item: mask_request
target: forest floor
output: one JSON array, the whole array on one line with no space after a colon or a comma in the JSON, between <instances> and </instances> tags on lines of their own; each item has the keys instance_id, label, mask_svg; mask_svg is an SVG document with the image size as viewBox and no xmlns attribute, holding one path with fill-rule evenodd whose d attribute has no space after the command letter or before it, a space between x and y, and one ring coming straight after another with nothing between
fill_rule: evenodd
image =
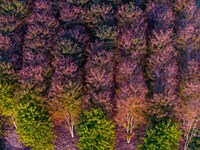
<instances>
[{"instance_id":1,"label":"forest floor","mask_svg":"<svg viewBox=\"0 0 200 150\"><path fill-rule=\"evenodd\" d=\"M5 140L4 142L5 150L26 150L26 149L23 144L19 141L17 134L15 131L15 129L16 128L12 127L8 129L5 134Z\"/></svg>"}]
</instances>

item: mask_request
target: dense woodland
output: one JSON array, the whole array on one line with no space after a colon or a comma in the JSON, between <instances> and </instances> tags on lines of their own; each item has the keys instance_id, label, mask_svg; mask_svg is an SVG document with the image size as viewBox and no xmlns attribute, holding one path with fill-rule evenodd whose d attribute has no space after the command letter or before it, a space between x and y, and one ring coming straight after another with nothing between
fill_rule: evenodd
<instances>
[{"instance_id":1,"label":"dense woodland","mask_svg":"<svg viewBox=\"0 0 200 150\"><path fill-rule=\"evenodd\" d=\"M196 0L86 0L0 0L0 150L23 150L27 149L36 150L146 150L200 150L200 2Z\"/></svg>"}]
</instances>

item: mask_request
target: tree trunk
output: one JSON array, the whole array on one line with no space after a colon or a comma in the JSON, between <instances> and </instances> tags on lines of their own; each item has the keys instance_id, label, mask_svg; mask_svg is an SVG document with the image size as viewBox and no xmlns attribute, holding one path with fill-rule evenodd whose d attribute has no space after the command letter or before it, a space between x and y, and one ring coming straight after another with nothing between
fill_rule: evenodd
<instances>
[{"instance_id":1,"label":"tree trunk","mask_svg":"<svg viewBox=\"0 0 200 150\"><path fill-rule=\"evenodd\" d=\"M13 123L15 127L16 130L17 128L17 126L14 118L12 117L11 117L13 121Z\"/></svg>"},{"instance_id":2,"label":"tree trunk","mask_svg":"<svg viewBox=\"0 0 200 150\"><path fill-rule=\"evenodd\" d=\"M127 137L127 142L129 145L131 138L130 137Z\"/></svg>"},{"instance_id":3,"label":"tree trunk","mask_svg":"<svg viewBox=\"0 0 200 150\"><path fill-rule=\"evenodd\" d=\"M188 144L189 144L187 140L184 145L184 150L188 150Z\"/></svg>"},{"instance_id":4,"label":"tree trunk","mask_svg":"<svg viewBox=\"0 0 200 150\"><path fill-rule=\"evenodd\" d=\"M74 137L73 126L73 125L68 129L70 129L70 133L72 138Z\"/></svg>"}]
</instances>

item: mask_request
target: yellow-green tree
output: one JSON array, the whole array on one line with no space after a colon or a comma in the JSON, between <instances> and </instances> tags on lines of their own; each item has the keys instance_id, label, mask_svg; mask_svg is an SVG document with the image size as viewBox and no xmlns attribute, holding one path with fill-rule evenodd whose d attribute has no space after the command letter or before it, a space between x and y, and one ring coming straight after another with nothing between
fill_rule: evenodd
<instances>
[{"instance_id":1,"label":"yellow-green tree","mask_svg":"<svg viewBox=\"0 0 200 150\"><path fill-rule=\"evenodd\" d=\"M177 150L179 147L179 143L181 139L181 135L182 133L177 123L174 123L169 120L165 121L164 121L156 125L152 128L148 130L147 131L145 137L143 138L144 142L139 149L146 150Z\"/></svg>"},{"instance_id":2,"label":"yellow-green tree","mask_svg":"<svg viewBox=\"0 0 200 150\"><path fill-rule=\"evenodd\" d=\"M17 117L16 119L18 128L17 127L17 131L20 141L24 143L25 146L30 147L34 150L52 150L54 149L53 142L53 137L52 128L53 126L51 120L50 114L49 114L47 109L39 95L37 93L28 91L22 91L20 95L18 96Z\"/></svg>"},{"instance_id":3,"label":"yellow-green tree","mask_svg":"<svg viewBox=\"0 0 200 150\"><path fill-rule=\"evenodd\" d=\"M15 121L15 100L14 93L16 85L16 79L14 71L11 66L11 65L4 63L0 63L0 112L2 116L8 117L12 119L13 123L17 129L17 127Z\"/></svg>"},{"instance_id":4,"label":"yellow-green tree","mask_svg":"<svg viewBox=\"0 0 200 150\"><path fill-rule=\"evenodd\" d=\"M80 120L77 131L80 138L78 146L80 150L114 150L114 140L115 138L114 125L104 114L102 110L98 109L91 109L91 111L85 111Z\"/></svg>"}]
</instances>

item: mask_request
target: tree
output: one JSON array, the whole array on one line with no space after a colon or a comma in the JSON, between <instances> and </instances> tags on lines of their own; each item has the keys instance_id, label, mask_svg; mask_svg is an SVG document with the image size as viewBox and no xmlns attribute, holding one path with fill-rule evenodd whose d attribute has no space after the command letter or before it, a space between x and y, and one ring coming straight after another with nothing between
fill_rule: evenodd
<instances>
[{"instance_id":1,"label":"tree","mask_svg":"<svg viewBox=\"0 0 200 150\"><path fill-rule=\"evenodd\" d=\"M182 134L177 123L173 123L169 120L165 121L164 121L155 126L155 127L148 130L147 131L145 137L143 138L144 142L142 146L141 145L141 149L146 150L177 150L179 146L179 142Z\"/></svg>"},{"instance_id":2,"label":"tree","mask_svg":"<svg viewBox=\"0 0 200 150\"><path fill-rule=\"evenodd\" d=\"M89 111L85 111L83 115L81 116L80 121L78 125L78 129L77 131L80 138L79 141L78 146L80 150L105 150L109 149L110 150L114 150L114 141L115 137L114 128L114 124L109 120L108 119L100 109L95 109L93 108Z\"/></svg>"},{"instance_id":3,"label":"tree","mask_svg":"<svg viewBox=\"0 0 200 150\"><path fill-rule=\"evenodd\" d=\"M75 23L79 24L84 22L83 18L84 12L85 14L84 9L84 7L83 7L87 2L89 0L59 0L58 3L59 8L60 12L60 19L64 21L67 24L75 24Z\"/></svg>"},{"instance_id":4,"label":"tree","mask_svg":"<svg viewBox=\"0 0 200 150\"><path fill-rule=\"evenodd\" d=\"M86 64L86 68L87 72L86 77L86 98L88 105L90 105L89 102L91 102L96 105L100 105L110 114L112 111L111 95L112 93L111 89L113 85L113 54L112 52L108 52L105 50L100 51L102 52L94 53L96 52L92 53L88 60ZM96 48L94 43L94 52L97 47Z\"/></svg>"},{"instance_id":5,"label":"tree","mask_svg":"<svg viewBox=\"0 0 200 150\"><path fill-rule=\"evenodd\" d=\"M200 126L199 125L200 118L199 113L200 93L199 95L200 87L200 78L199 74L200 70L199 63L199 48L200 48L199 44L195 44L200 42L199 34L200 34L199 22L200 10L196 1L194 0L186 1L188 0L177 0L174 5L174 12L176 19L175 30L177 34L176 41L175 45L179 55L179 59L180 85L179 93L180 105L177 109L177 115L181 124L183 131L183 138L185 143L184 148L185 150L189 149L189 143L195 139L196 134L198 131Z\"/></svg>"},{"instance_id":6,"label":"tree","mask_svg":"<svg viewBox=\"0 0 200 150\"><path fill-rule=\"evenodd\" d=\"M16 121L18 126L17 131L20 141L24 143L25 146L30 147L34 150L42 149L47 150L53 150L54 148L53 143L52 145L53 140L52 125L51 118L46 107L38 94L32 91L29 90L25 91L25 90L20 92L18 96L17 113Z\"/></svg>"},{"instance_id":7,"label":"tree","mask_svg":"<svg viewBox=\"0 0 200 150\"><path fill-rule=\"evenodd\" d=\"M60 93L60 94L57 98L52 101L49 102L49 104L51 108L52 117L57 121L55 122L59 122L63 120L66 120L67 124L67 128L69 128L72 139L74 136L74 128L77 124L81 111L82 97L83 91L82 93L82 88L80 85L72 83L69 83L69 84L65 86L65 89L63 93Z\"/></svg>"},{"instance_id":8,"label":"tree","mask_svg":"<svg viewBox=\"0 0 200 150\"><path fill-rule=\"evenodd\" d=\"M15 126L15 128L17 128L15 120L15 111L16 113L15 106L16 102L14 97L14 93L16 88L16 83L17 83L16 79L16 75L13 69L10 64L4 63L0 63L0 111L1 115L5 116L6 117L10 117Z\"/></svg>"},{"instance_id":9,"label":"tree","mask_svg":"<svg viewBox=\"0 0 200 150\"><path fill-rule=\"evenodd\" d=\"M184 150L188 150L189 146L189 145L194 138L198 138L199 127L200 119L200 113L199 108L200 106L199 101L186 101L188 102L183 102L180 107L178 111L179 112L178 116L182 124L183 133L184 141Z\"/></svg>"},{"instance_id":10,"label":"tree","mask_svg":"<svg viewBox=\"0 0 200 150\"><path fill-rule=\"evenodd\" d=\"M189 145L189 144L197 134L199 132L200 116L200 109L199 111L200 103L200 93L199 95L200 87L200 78L199 73L200 69L199 62L194 60L192 60L188 62L187 66L184 71L182 81L180 85L180 91L179 96L181 100L180 101L180 107L178 107L176 111L177 113L177 115L182 126L183 132L184 133L183 135L185 144L184 146L184 150L187 150Z\"/></svg>"},{"instance_id":11,"label":"tree","mask_svg":"<svg viewBox=\"0 0 200 150\"><path fill-rule=\"evenodd\" d=\"M148 32L150 55L148 59L148 66L149 70L148 73L152 81L151 84L152 89L150 89L152 93L150 100L150 104L149 113L155 122L161 120L164 118L169 118L175 116L174 110L178 103L177 99L178 93L178 72L177 53L173 46L173 26L174 18L173 14L172 9L167 3L158 1L148 3L148 17L149 25Z\"/></svg>"},{"instance_id":12,"label":"tree","mask_svg":"<svg viewBox=\"0 0 200 150\"><path fill-rule=\"evenodd\" d=\"M52 74L51 83L49 94L50 97L56 97L57 94L64 92L64 86L70 84L69 82L71 82L77 84L82 84L83 72L83 68L85 60L84 55L84 48L88 38L85 27L77 25L73 25L73 27L69 28L65 27L67 26L62 26L58 33L56 37L55 49L52 53L54 57L53 61L52 62L52 66L54 69Z\"/></svg>"},{"instance_id":13,"label":"tree","mask_svg":"<svg viewBox=\"0 0 200 150\"><path fill-rule=\"evenodd\" d=\"M146 106L145 97L147 93L147 88L145 84L145 80L143 76L141 64L141 60L145 53L146 49L146 45L145 34L146 26L144 20L144 13L137 7L131 2L126 4L122 4L119 8L116 16L118 20L118 46L119 50L118 61L116 68L116 80L117 86L115 95L115 99L117 106L117 113L115 118L116 122L119 127L124 127L126 132L124 137L125 137L129 144L131 140L136 134L136 129L138 129L140 125L142 125L146 122L143 112Z\"/></svg>"},{"instance_id":14,"label":"tree","mask_svg":"<svg viewBox=\"0 0 200 150\"><path fill-rule=\"evenodd\" d=\"M190 142L189 147L191 150L198 150L200 146L200 132L199 134L200 131L198 131L198 133L192 138Z\"/></svg>"},{"instance_id":15,"label":"tree","mask_svg":"<svg viewBox=\"0 0 200 150\"><path fill-rule=\"evenodd\" d=\"M6 44L9 44L9 49L8 49L2 53L4 55L1 55L3 60L8 61L12 64L15 69L19 69L21 67L22 59L21 61L22 55L21 56L22 51L21 51L23 40L23 35L25 30L24 25L25 27L25 19L28 14L29 7L28 3L31 3L27 1L13 0L3 0L1 1L0 2L0 37L2 34L4 38L2 41L2 38L0 43L4 43L3 44L3 47L7 47L8 45ZM0 50L1 48L1 44L0 45Z\"/></svg>"},{"instance_id":16,"label":"tree","mask_svg":"<svg viewBox=\"0 0 200 150\"><path fill-rule=\"evenodd\" d=\"M50 67L51 57L51 51L53 48L52 44L52 39L56 31L58 24L57 20L54 16L53 6L52 1L48 0L35 0L32 5L34 6L30 15L26 18L27 26L27 31L24 38L23 53L23 61L22 68L20 71L21 79L21 83L32 82L32 84L39 85L37 86L43 87L43 91L45 91L48 87L49 86L45 83L48 83L51 74L52 68Z\"/></svg>"},{"instance_id":17,"label":"tree","mask_svg":"<svg viewBox=\"0 0 200 150\"><path fill-rule=\"evenodd\" d=\"M146 106L145 102L143 100L139 99L136 99L139 97L133 97L126 100L122 100L118 102L118 112L115 119L118 124L118 125L123 126L126 131L126 133L125 137L127 141L127 143L131 143L130 142L134 135L135 137L135 129L137 129L140 127L138 126L146 123L146 119L144 113Z\"/></svg>"},{"instance_id":18,"label":"tree","mask_svg":"<svg viewBox=\"0 0 200 150\"><path fill-rule=\"evenodd\" d=\"M92 105L98 105L102 107L102 109L106 110L108 115L112 116L114 106L113 102L114 84L114 73L115 57L116 41L117 37L115 17L114 15L116 4L114 1L109 1L105 2L101 1L92 1L87 5L87 9L83 17L88 27L90 27L91 33L91 41L87 48L87 56L85 68L86 73L85 77L86 81L85 92L86 90L86 95L84 99L85 102L88 107Z\"/></svg>"},{"instance_id":19,"label":"tree","mask_svg":"<svg viewBox=\"0 0 200 150\"><path fill-rule=\"evenodd\" d=\"M27 3L25 0L24 2L17 0L3 0L1 1L0 2L0 18L1 16L0 25L0 32L6 33L9 34L13 32L22 25L23 25L24 18L27 16L28 9L27 8Z\"/></svg>"}]
</instances>

